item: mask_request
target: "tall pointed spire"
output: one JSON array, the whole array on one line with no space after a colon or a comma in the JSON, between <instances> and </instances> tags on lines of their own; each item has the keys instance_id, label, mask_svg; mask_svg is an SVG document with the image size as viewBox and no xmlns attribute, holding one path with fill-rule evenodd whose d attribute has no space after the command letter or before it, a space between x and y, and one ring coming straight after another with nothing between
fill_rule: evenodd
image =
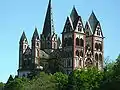
<instances>
[{"instance_id":1,"label":"tall pointed spire","mask_svg":"<svg viewBox=\"0 0 120 90\"><path fill-rule=\"evenodd\" d=\"M93 32L94 32L95 29L97 24L98 24L99 21L97 19L93 11L92 10L92 14L90 16L88 21Z\"/></svg>"},{"instance_id":2,"label":"tall pointed spire","mask_svg":"<svg viewBox=\"0 0 120 90\"><path fill-rule=\"evenodd\" d=\"M54 34L55 30L54 29L53 18L51 4L51 0L49 0L49 2L46 15L44 25L42 35L43 33L44 37L52 36Z\"/></svg>"}]
</instances>

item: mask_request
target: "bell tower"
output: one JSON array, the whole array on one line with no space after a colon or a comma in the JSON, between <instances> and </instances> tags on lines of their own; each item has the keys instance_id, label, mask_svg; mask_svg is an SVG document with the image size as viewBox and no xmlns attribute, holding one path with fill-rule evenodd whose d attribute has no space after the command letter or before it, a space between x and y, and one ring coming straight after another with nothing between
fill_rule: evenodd
<instances>
[{"instance_id":1,"label":"bell tower","mask_svg":"<svg viewBox=\"0 0 120 90\"><path fill-rule=\"evenodd\" d=\"M67 74L68 72L68 74L73 70L78 68L82 68L83 66L84 59L85 47L85 36L83 23L81 17L82 16L79 16L74 6L72 10L72 11L69 18L68 16L65 24L64 29L62 33L62 45L63 51L65 52L64 63L64 67Z\"/></svg>"},{"instance_id":2,"label":"bell tower","mask_svg":"<svg viewBox=\"0 0 120 90\"><path fill-rule=\"evenodd\" d=\"M43 50L48 49L46 50L50 49L48 50L57 49L57 33L56 35L53 21L53 17L51 4L51 0L49 0L49 2L46 15L44 24L43 29L43 31L41 35L41 49L45 49Z\"/></svg>"},{"instance_id":3,"label":"bell tower","mask_svg":"<svg viewBox=\"0 0 120 90\"><path fill-rule=\"evenodd\" d=\"M93 60L92 63L100 70L102 70L103 66L103 60L104 54L103 45L103 41L104 37L102 31L100 23L97 19L93 11L92 12L92 13L89 18L89 19L85 26L86 38L86 42L87 40L86 44L89 45L92 51L93 56Z\"/></svg>"}]
</instances>

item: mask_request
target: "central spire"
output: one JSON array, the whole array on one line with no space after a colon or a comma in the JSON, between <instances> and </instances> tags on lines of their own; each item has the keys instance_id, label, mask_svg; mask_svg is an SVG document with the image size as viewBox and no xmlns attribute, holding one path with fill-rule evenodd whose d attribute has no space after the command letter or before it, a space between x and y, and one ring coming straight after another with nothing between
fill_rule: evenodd
<instances>
[{"instance_id":1,"label":"central spire","mask_svg":"<svg viewBox=\"0 0 120 90\"><path fill-rule=\"evenodd\" d=\"M53 17L52 13L51 0L49 0L49 2L46 15L44 25L42 34L43 34L45 38L49 36L52 36L53 35L55 30L54 30Z\"/></svg>"}]
</instances>

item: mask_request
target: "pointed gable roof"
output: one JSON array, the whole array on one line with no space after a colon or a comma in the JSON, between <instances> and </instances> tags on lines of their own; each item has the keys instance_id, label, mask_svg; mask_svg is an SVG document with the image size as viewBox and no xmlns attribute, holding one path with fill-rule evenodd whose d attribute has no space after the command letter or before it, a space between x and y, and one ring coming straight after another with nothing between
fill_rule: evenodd
<instances>
[{"instance_id":1,"label":"pointed gable roof","mask_svg":"<svg viewBox=\"0 0 120 90\"><path fill-rule=\"evenodd\" d=\"M39 40L39 35L36 27L35 26L35 31L34 31L32 39L34 39L38 38Z\"/></svg>"},{"instance_id":2,"label":"pointed gable roof","mask_svg":"<svg viewBox=\"0 0 120 90\"><path fill-rule=\"evenodd\" d=\"M49 2L46 15L44 25L42 34L46 37L48 37L48 35L52 36L55 31L54 30L53 18L52 14L51 1L52 0L49 0Z\"/></svg>"},{"instance_id":3,"label":"pointed gable roof","mask_svg":"<svg viewBox=\"0 0 120 90\"><path fill-rule=\"evenodd\" d=\"M92 30L93 34L94 32L96 27L99 21L97 19L93 11L92 10L92 14L90 16L88 21Z\"/></svg>"},{"instance_id":4,"label":"pointed gable roof","mask_svg":"<svg viewBox=\"0 0 120 90\"><path fill-rule=\"evenodd\" d=\"M75 8L75 6L73 6L72 13L71 11L70 17L72 21L73 24L74 22L78 17L79 16Z\"/></svg>"},{"instance_id":5,"label":"pointed gable roof","mask_svg":"<svg viewBox=\"0 0 120 90\"><path fill-rule=\"evenodd\" d=\"M27 40L26 36L24 30L20 39L20 43L21 42L25 39Z\"/></svg>"},{"instance_id":6,"label":"pointed gable roof","mask_svg":"<svg viewBox=\"0 0 120 90\"><path fill-rule=\"evenodd\" d=\"M68 32L69 29L66 29L67 27L71 28L69 27L73 28L72 27L69 17L67 17L64 28L62 33L67 32ZM66 30L67 30L67 31L66 32Z\"/></svg>"}]
</instances>

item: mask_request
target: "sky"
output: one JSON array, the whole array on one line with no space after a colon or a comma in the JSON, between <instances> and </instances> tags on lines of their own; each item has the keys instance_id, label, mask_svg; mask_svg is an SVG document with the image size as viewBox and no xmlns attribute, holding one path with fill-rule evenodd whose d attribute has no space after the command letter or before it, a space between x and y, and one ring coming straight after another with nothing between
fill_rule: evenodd
<instances>
[{"instance_id":1,"label":"sky","mask_svg":"<svg viewBox=\"0 0 120 90\"><path fill-rule=\"evenodd\" d=\"M0 82L6 82L10 74L15 75L17 75L17 72L19 60L19 40L23 31L25 31L25 32L30 44L31 38L35 28L36 26L38 29L39 34L41 34L43 27L46 12L48 4L48 0L0 0ZM64 26L67 16L69 16L74 5L82 19L84 24L88 19L93 10L98 20L100 21L105 39L104 40L104 55L105 59L108 55L110 60L115 60L119 54L120 48L120 22L119 24L120 18L120 0L52 0L52 5L54 22L55 26L56 33L60 36Z\"/></svg>"}]
</instances>

